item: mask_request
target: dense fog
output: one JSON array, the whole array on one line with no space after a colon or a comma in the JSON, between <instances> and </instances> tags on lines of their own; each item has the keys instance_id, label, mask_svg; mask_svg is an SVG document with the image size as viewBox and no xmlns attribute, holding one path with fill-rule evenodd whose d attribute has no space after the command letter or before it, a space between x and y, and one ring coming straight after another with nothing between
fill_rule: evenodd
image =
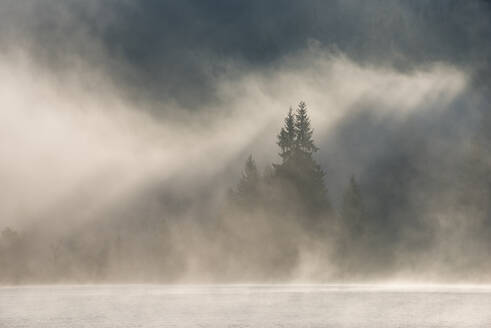
<instances>
[{"instance_id":1,"label":"dense fog","mask_svg":"<svg viewBox=\"0 0 491 328\"><path fill-rule=\"evenodd\" d=\"M0 5L0 284L144 282L187 283L228 282L443 282L490 283L491 271L488 255L491 250L491 101L491 4L487 1L284 1L105 1L5 0Z\"/></svg>"}]
</instances>

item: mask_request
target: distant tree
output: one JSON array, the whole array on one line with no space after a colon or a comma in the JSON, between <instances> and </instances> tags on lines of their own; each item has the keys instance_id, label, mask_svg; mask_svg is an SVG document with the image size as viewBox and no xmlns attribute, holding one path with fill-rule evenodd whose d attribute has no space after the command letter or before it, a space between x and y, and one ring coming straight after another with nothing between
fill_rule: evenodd
<instances>
[{"instance_id":1,"label":"distant tree","mask_svg":"<svg viewBox=\"0 0 491 328\"><path fill-rule=\"evenodd\" d=\"M244 202L248 202L254 200L258 195L259 189L260 177L255 161L250 154L246 161L242 175L237 187L237 197L240 201Z\"/></svg>"},{"instance_id":2,"label":"distant tree","mask_svg":"<svg viewBox=\"0 0 491 328\"><path fill-rule=\"evenodd\" d=\"M365 212L364 206L359 186L354 176L351 176L349 184L343 196L342 211L341 213L344 223L349 230L351 236L360 236L363 232L363 219Z\"/></svg>"}]
</instances>

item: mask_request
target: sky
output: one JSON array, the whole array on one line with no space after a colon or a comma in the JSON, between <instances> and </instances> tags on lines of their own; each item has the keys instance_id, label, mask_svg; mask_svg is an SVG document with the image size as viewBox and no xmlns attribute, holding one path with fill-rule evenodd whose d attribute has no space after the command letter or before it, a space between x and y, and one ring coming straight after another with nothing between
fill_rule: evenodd
<instances>
[{"instance_id":1,"label":"sky","mask_svg":"<svg viewBox=\"0 0 491 328\"><path fill-rule=\"evenodd\" d=\"M252 153L261 168L279 160L275 139L287 111L302 100L307 103L319 152L315 156L326 173L326 182L332 202L339 208L343 191L352 175L358 179L367 205L388 240L404 240L398 254L428 244L440 259L466 266L461 254L487 254L491 207L490 144L491 3L487 1L426 0L252 1L185 0L181 1L3 0L0 6L0 227L27 229L54 222L71 222L67 225L102 219L125 204L129 209L142 198L149 202L154 188L193 200L193 208L200 208L202 199L219 198L235 184L247 156Z\"/></svg>"}]
</instances>

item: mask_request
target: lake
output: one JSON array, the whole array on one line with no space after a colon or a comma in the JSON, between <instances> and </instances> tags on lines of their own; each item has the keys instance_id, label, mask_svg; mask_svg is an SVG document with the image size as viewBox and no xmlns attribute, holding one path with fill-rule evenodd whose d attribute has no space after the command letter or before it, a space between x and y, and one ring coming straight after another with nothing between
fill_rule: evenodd
<instances>
[{"instance_id":1,"label":"lake","mask_svg":"<svg viewBox=\"0 0 491 328\"><path fill-rule=\"evenodd\" d=\"M358 327L369 328L398 327L460 327L491 327L491 287L465 286L392 286L370 285L98 285L60 286L51 286L0 287L0 327L71 327L284 327Z\"/></svg>"}]
</instances>

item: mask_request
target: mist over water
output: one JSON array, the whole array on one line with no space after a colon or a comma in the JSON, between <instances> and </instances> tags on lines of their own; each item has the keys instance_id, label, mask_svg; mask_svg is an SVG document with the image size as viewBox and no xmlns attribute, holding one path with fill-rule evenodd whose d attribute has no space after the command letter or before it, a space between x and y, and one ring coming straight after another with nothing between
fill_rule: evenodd
<instances>
[{"instance_id":1,"label":"mist over water","mask_svg":"<svg viewBox=\"0 0 491 328\"><path fill-rule=\"evenodd\" d=\"M0 250L0 284L53 283L116 283L343 282L400 280L422 282L489 283L491 166L489 105L490 7L487 1L418 1L411 4L400 1L307 1L293 4L282 1L217 3L194 1L179 2L127 1L28 1L20 3L8 0L0 4ZM317 148L312 157L325 173L324 182L327 190L324 213L305 214L302 194L268 180L282 163L277 137L290 107L295 111L300 101L306 102ZM251 153L261 179L260 200L237 203L235 198L246 160ZM355 210L346 206L359 202Z\"/></svg>"},{"instance_id":2,"label":"mist over water","mask_svg":"<svg viewBox=\"0 0 491 328\"><path fill-rule=\"evenodd\" d=\"M472 288L438 287L429 288L405 287L310 285L235 285L189 286L114 285L100 286L14 287L0 290L0 321L7 327L34 327L40 325L54 327L122 327L133 326L156 327L194 327L198 326L213 327L228 327L232 326L249 327L301 327L324 326L349 327L488 327L491 321L491 316L488 311L491 300L490 289L485 287ZM20 307L23 311L14 310Z\"/></svg>"}]
</instances>

